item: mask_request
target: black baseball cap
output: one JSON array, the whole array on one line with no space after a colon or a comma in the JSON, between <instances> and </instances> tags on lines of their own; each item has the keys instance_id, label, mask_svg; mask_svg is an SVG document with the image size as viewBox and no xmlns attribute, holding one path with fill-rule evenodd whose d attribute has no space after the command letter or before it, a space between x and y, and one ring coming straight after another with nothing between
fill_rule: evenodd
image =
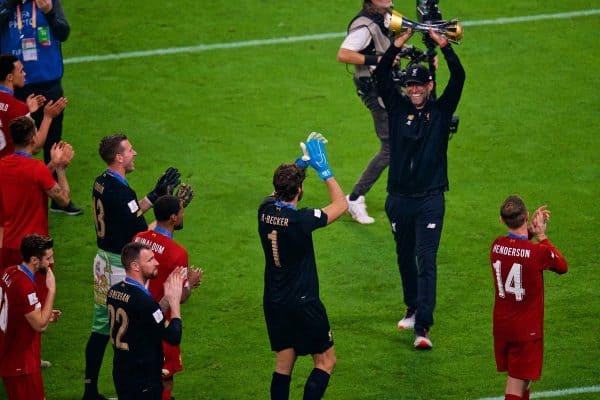
<instances>
[{"instance_id":1,"label":"black baseball cap","mask_svg":"<svg viewBox=\"0 0 600 400\"><path fill-rule=\"evenodd\" d=\"M406 70L404 82L405 85L409 83L415 83L424 85L432 81L432 76L427 68L420 64L415 64Z\"/></svg>"}]
</instances>

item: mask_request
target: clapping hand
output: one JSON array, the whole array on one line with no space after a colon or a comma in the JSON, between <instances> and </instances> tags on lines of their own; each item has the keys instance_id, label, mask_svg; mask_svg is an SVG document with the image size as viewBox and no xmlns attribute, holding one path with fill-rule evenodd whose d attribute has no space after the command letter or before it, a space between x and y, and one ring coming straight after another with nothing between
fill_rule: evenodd
<instances>
[{"instance_id":1,"label":"clapping hand","mask_svg":"<svg viewBox=\"0 0 600 400\"><path fill-rule=\"evenodd\" d=\"M333 174L329 167L325 147L325 145L328 141L321 133L313 132L308 136L306 143L302 143L301 146L304 150L305 147L309 157L308 163L318 174L321 179L326 180L333 177Z\"/></svg>"},{"instance_id":2,"label":"clapping hand","mask_svg":"<svg viewBox=\"0 0 600 400\"><path fill-rule=\"evenodd\" d=\"M188 267L187 274L187 279L189 284L192 289L194 289L199 287L202 281L203 275L203 270L200 268L196 267L192 265L192 266Z\"/></svg>"},{"instance_id":3,"label":"clapping hand","mask_svg":"<svg viewBox=\"0 0 600 400\"><path fill-rule=\"evenodd\" d=\"M180 174L178 170L173 167L169 167L159 178L153 190L146 195L148 199L153 205L158 198L164 195L168 194L172 194L173 189L180 184Z\"/></svg>"},{"instance_id":4,"label":"clapping hand","mask_svg":"<svg viewBox=\"0 0 600 400\"><path fill-rule=\"evenodd\" d=\"M304 142L301 142L300 145L302 155L295 160L295 164L304 169L306 169L309 165L308 161L310 160L310 157L307 150L306 146Z\"/></svg>"},{"instance_id":5,"label":"clapping hand","mask_svg":"<svg viewBox=\"0 0 600 400\"><path fill-rule=\"evenodd\" d=\"M47 116L53 119L57 117L64 110L68 103L66 97L61 97L55 101L51 100L49 101L44 108L44 116Z\"/></svg>"},{"instance_id":6,"label":"clapping hand","mask_svg":"<svg viewBox=\"0 0 600 400\"><path fill-rule=\"evenodd\" d=\"M30 113L34 113L46 102L46 98L42 95L40 95L30 94L26 99L26 103L28 107Z\"/></svg>"},{"instance_id":7,"label":"clapping hand","mask_svg":"<svg viewBox=\"0 0 600 400\"><path fill-rule=\"evenodd\" d=\"M64 141L53 144L50 151L51 157L51 161L55 168L66 168L70 163L74 156L74 151L72 145Z\"/></svg>"}]
</instances>

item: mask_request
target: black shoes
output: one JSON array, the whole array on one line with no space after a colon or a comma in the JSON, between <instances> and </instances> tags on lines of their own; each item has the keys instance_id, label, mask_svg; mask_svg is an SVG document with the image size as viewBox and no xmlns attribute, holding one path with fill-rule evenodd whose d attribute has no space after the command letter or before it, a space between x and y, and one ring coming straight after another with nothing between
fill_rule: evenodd
<instances>
[{"instance_id":1,"label":"black shoes","mask_svg":"<svg viewBox=\"0 0 600 400\"><path fill-rule=\"evenodd\" d=\"M76 216L80 215L84 212L79 208L72 202L69 203L66 207L62 207L62 208L55 203L56 202L52 202L50 207L50 211L53 212L58 213L62 213L71 216Z\"/></svg>"}]
</instances>

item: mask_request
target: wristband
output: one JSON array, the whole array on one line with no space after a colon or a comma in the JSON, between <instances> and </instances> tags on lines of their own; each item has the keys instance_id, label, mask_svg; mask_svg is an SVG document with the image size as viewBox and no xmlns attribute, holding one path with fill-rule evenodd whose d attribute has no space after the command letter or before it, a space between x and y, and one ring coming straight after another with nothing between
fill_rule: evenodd
<instances>
[{"instance_id":1,"label":"wristband","mask_svg":"<svg viewBox=\"0 0 600 400\"><path fill-rule=\"evenodd\" d=\"M364 65L377 65L377 60L378 56L374 55L365 55L364 58L365 58L364 63Z\"/></svg>"}]
</instances>

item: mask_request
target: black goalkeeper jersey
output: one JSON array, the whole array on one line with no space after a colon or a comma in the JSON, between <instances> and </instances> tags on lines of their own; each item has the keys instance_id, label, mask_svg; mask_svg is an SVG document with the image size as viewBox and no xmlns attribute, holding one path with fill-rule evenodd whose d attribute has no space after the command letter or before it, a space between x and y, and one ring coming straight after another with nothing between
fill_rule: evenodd
<instances>
[{"instance_id":1,"label":"black goalkeeper jersey","mask_svg":"<svg viewBox=\"0 0 600 400\"><path fill-rule=\"evenodd\" d=\"M182 324L179 318L172 319L167 326L165 317L161 311L159 305L148 292L133 284L123 281L111 287L107 294L107 306L110 319L110 335L114 350L113 372L125 380L138 381L142 379L161 381L161 372L163 364L163 354L162 343L163 339L174 346L180 343L182 331Z\"/></svg>"},{"instance_id":2,"label":"black goalkeeper jersey","mask_svg":"<svg viewBox=\"0 0 600 400\"><path fill-rule=\"evenodd\" d=\"M264 293L264 302L291 306L319 299L319 286L312 237L312 231L327 225L327 215L320 209L303 208L298 210L285 206L276 204L276 199L272 196L268 196L261 204L258 211L258 229L265 256Z\"/></svg>"},{"instance_id":3,"label":"black goalkeeper jersey","mask_svg":"<svg viewBox=\"0 0 600 400\"><path fill-rule=\"evenodd\" d=\"M93 190L93 205L98 247L103 250L118 254L120 254L123 247L130 242L136 233L147 230L147 224L137 200L135 191L108 171L106 171L95 179Z\"/></svg>"}]
</instances>

